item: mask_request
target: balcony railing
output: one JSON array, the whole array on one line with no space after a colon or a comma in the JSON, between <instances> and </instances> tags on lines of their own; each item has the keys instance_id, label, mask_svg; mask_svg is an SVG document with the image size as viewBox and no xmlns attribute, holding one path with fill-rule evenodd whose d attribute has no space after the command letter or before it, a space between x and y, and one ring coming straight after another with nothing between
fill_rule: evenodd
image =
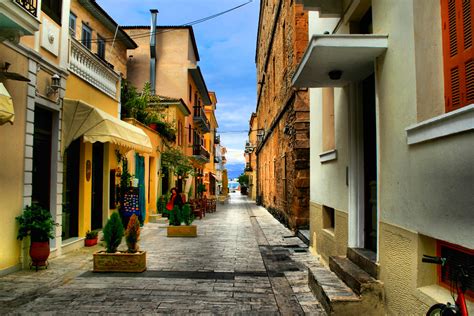
<instances>
[{"instance_id":1,"label":"balcony railing","mask_svg":"<svg viewBox=\"0 0 474 316\"><path fill-rule=\"evenodd\" d=\"M112 70L97 56L90 51L78 41L72 37L70 37L71 46L70 51L69 66L69 70L101 91L115 99L117 98L117 87L120 81L120 75L116 73Z\"/></svg>"},{"instance_id":2,"label":"balcony railing","mask_svg":"<svg viewBox=\"0 0 474 316\"><path fill-rule=\"evenodd\" d=\"M214 141L215 144L220 144L220 135L216 135Z\"/></svg>"},{"instance_id":3,"label":"balcony railing","mask_svg":"<svg viewBox=\"0 0 474 316\"><path fill-rule=\"evenodd\" d=\"M210 158L210 153L201 145L196 144L194 145L193 146L193 157L200 160L205 160L203 161L209 162Z\"/></svg>"},{"instance_id":4,"label":"balcony railing","mask_svg":"<svg viewBox=\"0 0 474 316\"><path fill-rule=\"evenodd\" d=\"M23 8L33 16L36 17L37 15L37 0L15 0L15 2Z\"/></svg>"},{"instance_id":5,"label":"balcony railing","mask_svg":"<svg viewBox=\"0 0 474 316\"><path fill-rule=\"evenodd\" d=\"M203 133L207 133L210 132L210 125L209 121L205 115L203 108L200 106L194 106L194 115L193 120L194 122L197 126Z\"/></svg>"}]
</instances>

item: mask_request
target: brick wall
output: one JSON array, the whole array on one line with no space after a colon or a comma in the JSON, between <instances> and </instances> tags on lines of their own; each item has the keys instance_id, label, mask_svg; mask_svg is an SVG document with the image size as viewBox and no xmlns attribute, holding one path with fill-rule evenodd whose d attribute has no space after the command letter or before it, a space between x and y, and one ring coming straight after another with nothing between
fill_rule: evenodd
<instances>
[{"instance_id":1,"label":"brick wall","mask_svg":"<svg viewBox=\"0 0 474 316\"><path fill-rule=\"evenodd\" d=\"M303 55L307 45L308 29L307 13L303 11L302 5L297 5L291 0L262 0L261 7L256 59L258 84L257 85L258 102L257 107L257 123L258 129L265 129L265 138L257 150L258 160L258 193L262 198L262 203L279 219L294 228L308 225L309 209L309 100L307 91L295 91L291 85L291 79L299 62Z\"/></svg>"}]
</instances>

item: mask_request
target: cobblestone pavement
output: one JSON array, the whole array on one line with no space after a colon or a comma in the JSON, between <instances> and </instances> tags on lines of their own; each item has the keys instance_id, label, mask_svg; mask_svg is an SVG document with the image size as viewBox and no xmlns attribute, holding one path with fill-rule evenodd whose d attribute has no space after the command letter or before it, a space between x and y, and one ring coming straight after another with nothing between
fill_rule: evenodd
<instances>
[{"instance_id":1,"label":"cobblestone pavement","mask_svg":"<svg viewBox=\"0 0 474 316\"><path fill-rule=\"evenodd\" d=\"M269 314L295 315L300 314L323 315L324 311L307 286L307 265L318 265L315 258L308 253L305 245L266 211L238 194L232 194L227 204L219 204L216 212L194 222L198 227L198 238L167 238L164 224L147 224L142 231L140 248L147 251L147 271L142 274L106 274L92 273L92 253L102 247L85 248L51 260L49 269L38 271L21 271L0 278L0 314L83 314L100 313L145 314Z\"/></svg>"}]
</instances>

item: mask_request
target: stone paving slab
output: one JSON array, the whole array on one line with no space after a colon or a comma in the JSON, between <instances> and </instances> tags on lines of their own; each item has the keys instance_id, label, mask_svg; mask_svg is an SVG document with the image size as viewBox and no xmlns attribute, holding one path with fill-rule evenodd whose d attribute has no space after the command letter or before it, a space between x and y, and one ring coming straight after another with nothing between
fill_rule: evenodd
<instances>
[{"instance_id":1,"label":"stone paving slab","mask_svg":"<svg viewBox=\"0 0 474 316\"><path fill-rule=\"evenodd\" d=\"M142 230L140 248L147 251L147 272L142 274L106 274L92 273L92 253L102 246L84 248L51 260L49 269L38 271L21 271L0 278L0 314L82 315L91 314L148 314L152 315L169 314L210 314L259 315L298 314L325 315L324 310L308 288L307 266L319 267L317 260L307 252L306 245L289 230L272 217L265 209L234 193L226 204L217 204L217 211L194 223L198 229L198 238L167 238L165 225L158 223L147 224Z\"/></svg>"}]
</instances>

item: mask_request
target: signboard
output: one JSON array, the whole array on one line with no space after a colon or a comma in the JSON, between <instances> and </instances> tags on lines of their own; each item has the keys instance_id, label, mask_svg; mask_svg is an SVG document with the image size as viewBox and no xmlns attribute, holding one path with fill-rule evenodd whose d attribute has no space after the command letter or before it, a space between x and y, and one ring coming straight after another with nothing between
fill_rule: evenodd
<instances>
[{"instance_id":1,"label":"signboard","mask_svg":"<svg viewBox=\"0 0 474 316\"><path fill-rule=\"evenodd\" d=\"M135 214L140 217L139 200L139 189L137 188L130 188L130 190L125 193L124 198L124 204L122 209L123 211L123 215L129 217Z\"/></svg>"}]
</instances>

